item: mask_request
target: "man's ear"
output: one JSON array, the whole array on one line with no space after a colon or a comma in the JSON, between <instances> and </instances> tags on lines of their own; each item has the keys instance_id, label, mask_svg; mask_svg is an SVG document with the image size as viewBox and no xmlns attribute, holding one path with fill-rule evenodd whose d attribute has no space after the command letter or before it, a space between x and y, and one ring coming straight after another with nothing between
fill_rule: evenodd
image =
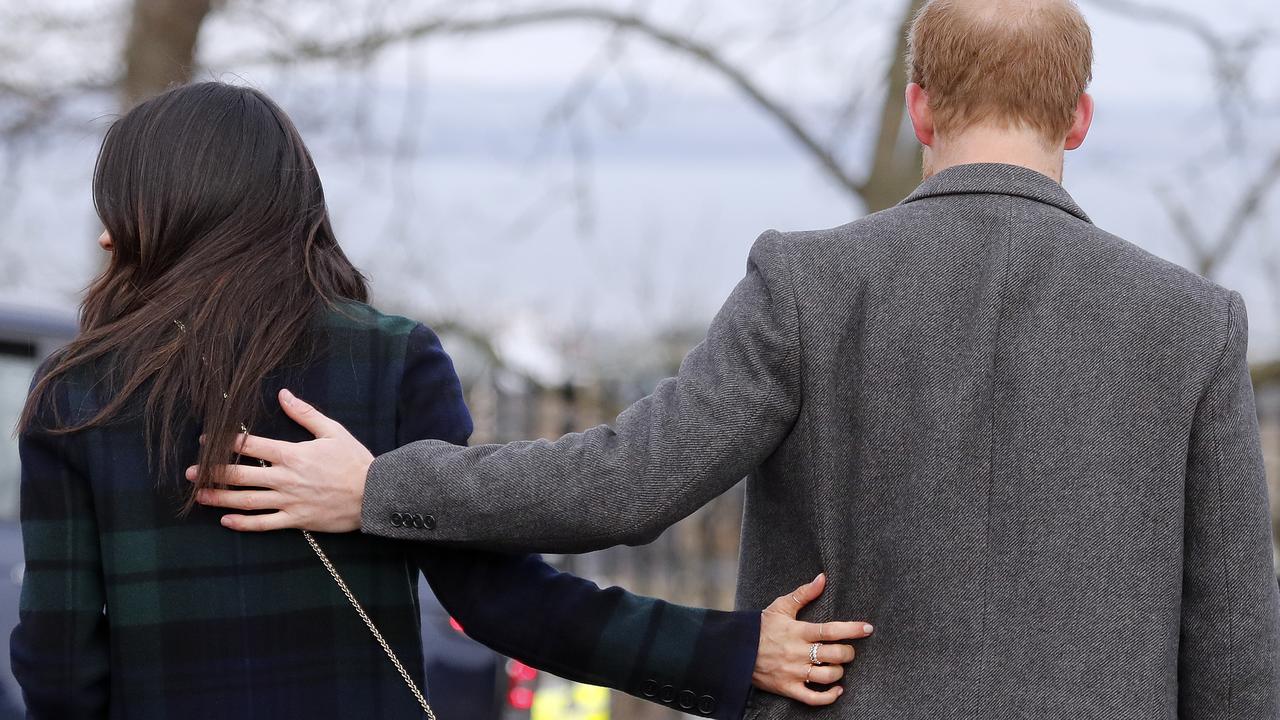
<instances>
[{"instance_id":1,"label":"man's ear","mask_svg":"<svg viewBox=\"0 0 1280 720\"><path fill-rule=\"evenodd\" d=\"M906 102L909 115L911 119L916 137L921 144L927 147L932 147L935 136L935 128L932 112L929 105L927 92L917 83L910 83L906 90Z\"/></svg>"},{"instance_id":2,"label":"man's ear","mask_svg":"<svg viewBox=\"0 0 1280 720\"><path fill-rule=\"evenodd\" d=\"M1095 108L1093 98L1087 93L1083 93L1077 104L1073 125L1066 138L1065 147L1067 151L1075 150L1083 145L1091 127Z\"/></svg>"}]
</instances>

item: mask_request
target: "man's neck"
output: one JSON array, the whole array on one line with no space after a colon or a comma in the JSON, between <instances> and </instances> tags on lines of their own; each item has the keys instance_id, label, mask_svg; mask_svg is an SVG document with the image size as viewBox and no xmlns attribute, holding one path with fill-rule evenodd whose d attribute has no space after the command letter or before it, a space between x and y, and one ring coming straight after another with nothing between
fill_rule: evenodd
<instances>
[{"instance_id":1,"label":"man's neck","mask_svg":"<svg viewBox=\"0 0 1280 720\"><path fill-rule=\"evenodd\" d=\"M1021 129L1010 130L979 126L967 130L953 137L938 136L932 147L925 149L925 175L926 179L948 168L966 164L983 163L999 163L1022 166L1043 174L1061 183L1063 179L1064 150L1060 147L1055 150L1047 147L1043 139L1033 131Z\"/></svg>"}]
</instances>

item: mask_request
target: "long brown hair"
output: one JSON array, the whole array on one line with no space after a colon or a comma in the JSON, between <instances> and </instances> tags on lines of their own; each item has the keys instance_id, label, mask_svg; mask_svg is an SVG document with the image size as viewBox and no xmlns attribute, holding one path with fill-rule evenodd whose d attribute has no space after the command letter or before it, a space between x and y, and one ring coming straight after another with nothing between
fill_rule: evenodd
<instances>
[{"instance_id":1,"label":"long brown hair","mask_svg":"<svg viewBox=\"0 0 1280 720\"><path fill-rule=\"evenodd\" d=\"M242 424L252 427L263 411L262 381L309 344L314 315L339 299L367 300L367 283L340 249L330 223L320 178L300 135L285 113L260 91L215 82L181 86L141 103L111 125L101 146L92 183L96 210L115 247L106 270L89 286L81 308L81 334L53 359L33 388L19 424L20 431L32 430L56 383L76 369L91 368L101 401L85 418L40 422L42 431L64 434L108 424L134 406L143 414L147 453L163 478L174 469L180 428L194 420L204 433L197 488L218 484Z\"/></svg>"}]
</instances>

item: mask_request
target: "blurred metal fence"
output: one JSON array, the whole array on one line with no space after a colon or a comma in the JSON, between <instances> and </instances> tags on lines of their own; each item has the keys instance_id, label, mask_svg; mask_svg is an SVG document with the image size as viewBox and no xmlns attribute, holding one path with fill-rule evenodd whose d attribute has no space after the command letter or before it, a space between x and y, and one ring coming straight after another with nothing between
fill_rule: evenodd
<instances>
[{"instance_id":1,"label":"blurred metal fence","mask_svg":"<svg viewBox=\"0 0 1280 720\"><path fill-rule=\"evenodd\" d=\"M562 569L590 578L603 586L618 585L632 591L687 605L724 609L733 608L744 490L741 484L662 534L654 543L639 547L619 547L585 555L556 556L548 559ZM613 420L621 410L644 394L643 383L600 382L580 385L543 386L523 376L498 370L466 377L466 394L476 427L473 443L498 442L539 437L552 438ZM614 692L612 706L613 720L665 720L681 717L679 713Z\"/></svg>"}]
</instances>

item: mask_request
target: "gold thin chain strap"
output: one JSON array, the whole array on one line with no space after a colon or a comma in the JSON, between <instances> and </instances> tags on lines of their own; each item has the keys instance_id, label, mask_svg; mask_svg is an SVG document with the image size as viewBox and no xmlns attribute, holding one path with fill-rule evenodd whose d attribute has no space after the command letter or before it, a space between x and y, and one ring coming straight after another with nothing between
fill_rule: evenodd
<instances>
[{"instance_id":1,"label":"gold thin chain strap","mask_svg":"<svg viewBox=\"0 0 1280 720\"><path fill-rule=\"evenodd\" d=\"M310 532L302 530L302 534L351 605L379 644L414 696L429 720L437 720L426 699L400 661L389 644L384 638L326 554Z\"/></svg>"},{"instance_id":2,"label":"gold thin chain strap","mask_svg":"<svg viewBox=\"0 0 1280 720\"><path fill-rule=\"evenodd\" d=\"M390 645L385 639L318 542L308 530L301 530L302 535L360 618L378 643L409 689L424 712L428 720L438 720L423 694L404 667ZM240 428L246 436L250 433L243 423ZM269 463L259 460L261 467L269 467Z\"/></svg>"}]
</instances>

